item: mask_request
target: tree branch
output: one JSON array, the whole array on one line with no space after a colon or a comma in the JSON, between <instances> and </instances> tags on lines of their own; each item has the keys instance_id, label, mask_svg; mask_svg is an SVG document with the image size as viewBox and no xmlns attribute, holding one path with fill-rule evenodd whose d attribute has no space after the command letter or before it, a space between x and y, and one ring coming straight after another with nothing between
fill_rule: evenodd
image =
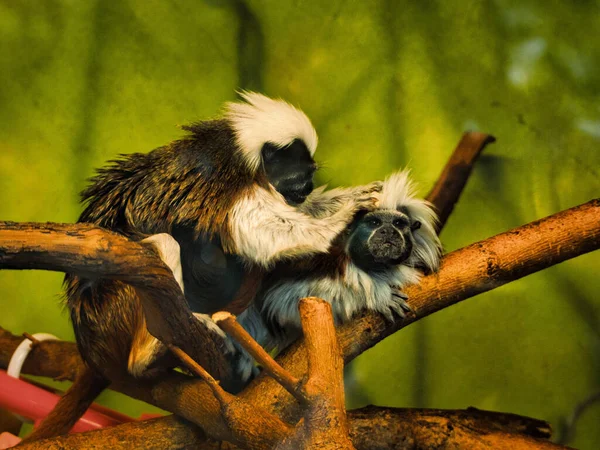
<instances>
[{"instance_id":1,"label":"tree branch","mask_svg":"<svg viewBox=\"0 0 600 450\"><path fill-rule=\"evenodd\" d=\"M302 299L299 304L300 317L306 344L308 367L307 380L304 386L308 402L303 410L303 418L296 427L296 433L282 444L282 448L297 449L355 449L349 438L348 424L346 417L343 375L343 361L337 343L331 304L321 299L312 297Z\"/></svg>"},{"instance_id":2,"label":"tree branch","mask_svg":"<svg viewBox=\"0 0 600 450\"><path fill-rule=\"evenodd\" d=\"M495 138L487 134L476 132L465 132L447 163L433 188L426 198L429 201L434 205L438 213L439 220L435 231L439 233L446 223L456 204L461 194L472 171L474 164L485 147L489 144L495 142Z\"/></svg>"},{"instance_id":3,"label":"tree branch","mask_svg":"<svg viewBox=\"0 0 600 450\"><path fill-rule=\"evenodd\" d=\"M473 408L462 410L383 408L370 406L348 412L351 429L350 436L357 449L389 448L410 450L417 449L487 449L494 448L517 449L565 449L545 439L550 435L550 426L545 422L512 414L484 411Z\"/></svg>"},{"instance_id":4,"label":"tree branch","mask_svg":"<svg viewBox=\"0 0 600 450\"><path fill-rule=\"evenodd\" d=\"M516 415L483 411L472 408L457 411L428 409L385 408L369 406L348 412L351 439L357 450L370 450L378 448L410 449L421 448L436 449L475 448L498 448L557 449L564 448L544 439L550 435L549 425L545 422ZM187 421L173 416L125 424L90 432L65 435L54 439L32 442L22 446L23 450L90 448L128 449L132 448L217 449L232 449L240 447L208 440L202 431Z\"/></svg>"},{"instance_id":5,"label":"tree branch","mask_svg":"<svg viewBox=\"0 0 600 450\"><path fill-rule=\"evenodd\" d=\"M447 256L439 273L424 277L423 282L406 290L416 314L404 321L391 325L375 314L363 314L350 324L338 329L338 337L345 359L349 360L393 332L420 318L465 299L565 260L596 249L600 246L600 200L595 200L459 250ZM217 438L226 439L228 428L219 415L219 405L205 383L174 373L162 379L151 382L132 382L116 387L132 396L151 402L194 421ZM295 404L292 397L273 381L261 375L242 395L251 404L280 412L283 417L293 420L300 416L297 409L290 406ZM295 376L300 377L306 371L305 350L302 344L296 344L278 360ZM268 435L261 443L267 447L279 438L272 434L274 429L255 430L262 437ZM42 343L32 354L43 349L52 343Z\"/></svg>"},{"instance_id":6,"label":"tree branch","mask_svg":"<svg viewBox=\"0 0 600 450\"><path fill-rule=\"evenodd\" d=\"M281 385L301 403L306 403L308 400L301 383L301 379L294 377L277 363L264 349L236 320L235 316L228 312L222 311L212 314L212 319L229 335L239 343L263 368L263 369Z\"/></svg>"},{"instance_id":7,"label":"tree branch","mask_svg":"<svg viewBox=\"0 0 600 450\"><path fill-rule=\"evenodd\" d=\"M74 381L76 377L85 367L78 351L75 343L62 341L46 340L32 347L31 351L23 365L22 372L31 375L49 377L58 380L65 380ZM19 344L23 341L23 337L14 335L10 332L0 327L0 368L6 369L13 354Z\"/></svg>"},{"instance_id":8,"label":"tree branch","mask_svg":"<svg viewBox=\"0 0 600 450\"><path fill-rule=\"evenodd\" d=\"M193 316L181 291L170 270L155 253L149 249L122 236L89 224L45 224L0 222L0 269L37 269L61 271L84 277L113 279L125 282L145 293L141 297L148 329L151 334L166 344L173 344L179 346L205 367L214 376L220 379L228 373L228 367L220 342L215 341L214 335Z\"/></svg>"}]
</instances>

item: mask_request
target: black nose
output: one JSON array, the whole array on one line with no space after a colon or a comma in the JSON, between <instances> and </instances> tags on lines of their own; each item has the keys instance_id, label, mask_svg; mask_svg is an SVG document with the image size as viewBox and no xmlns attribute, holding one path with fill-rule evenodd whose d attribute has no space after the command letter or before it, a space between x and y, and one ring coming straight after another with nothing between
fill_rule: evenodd
<instances>
[{"instance_id":1,"label":"black nose","mask_svg":"<svg viewBox=\"0 0 600 450\"><path fill-rule=\"evenodd\" d=\"M412 248L412 243L404 237L401 233L391 226L382 226L374 232L370 239L368 244L370 252L375 259L382 263L389 264L398 264L407 259L410 255Z\"/></svg>"},{"instance_id":2,"label":"black nose","mask_svg":"<svg viewBox=\"0 0 600 450\"><path fill-rule=\"evenodd\" d=\"M391 241L404 240L400 235L398 231L397 231L392 227L381 227L376 233L380 239L382 239L387 241Z\"/></svg>"}]
</instances>

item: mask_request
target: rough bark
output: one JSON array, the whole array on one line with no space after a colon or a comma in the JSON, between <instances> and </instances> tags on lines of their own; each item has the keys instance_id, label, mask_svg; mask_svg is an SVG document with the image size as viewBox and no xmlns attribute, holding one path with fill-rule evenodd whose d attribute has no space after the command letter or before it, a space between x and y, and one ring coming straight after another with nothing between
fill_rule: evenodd
<instances>
[{"instance_id":1,"label":"rough bark","mask_svg":"<svg viewBox=\"0 0 600 450\"><path fill-rule=\"evenodd\" d=\"M357 450L398 449L413 449L500 448L556 449L565 447L557 446L544 439L550 435L549 425L545 422L510 414L483 411L472 408L457 411L417 409L387 408L370 406L348 412L351 439ZM139 422L133 422L97 431L67 435L55 439L33 442L23 446L24 450L95 448L127 449L138 448L160 449L164 448L183 449L240 449L231 443L218 443L207 438L202 431L186 420L170 416L162 418Z\"/></svg>"},{"instance_id":2,"label":"rough bark","mask_svg":"<svg viewBox=\"0 0 600 450\"><path fill-rule=\"evenodd\" d=\"M350 450L354 448L350 439L346 415L343 373L343 360L337 342L331 305L322 299L314 298L305 298L300 301L299 309L303 332L305 337L308 367L306 382L303 387L307 401L303 408L303 416L296 427L294 435L284 441L279 448L286 449L315 449Z\"/></svg>"},{"instance_id":3,"label":"rough bark","mask_svg":"<svg viewBox=\"0 0 600 450\"><path fill-rule=\"evenodd\" d=\"M212 315L212 319L231 337L246 350L263 369L267 373L274 379L301 403L307 403L308 399L302 385L302 379L293 376L277 363L251 335L240 325L232 314L228 312L221 311Z\"/></svg>"},{"instance_id":4,"label":"rough bark","mask_svg":"<svg viewBox=\"0 0 600 450\"><path fill-rule=\"evenodd\" d=\"M232 446L221 446L220 442L208 439L202 430L184 419L176 416L168 416L162 418L140 421L94 431L69 434L50 439L40 440L22 444L17 448L25 450L57 450L78 449L103 450L107 449L118 450L144 449L153 450L162 450L166 449L179 450L187 449L208 450L225 450L229 448L240 448Z\"/></svg>"},{"instance_id":5,"label":"rough bark","mask_svg":"<svg viewBox=\"0 0 600 450\"><path fill-rule=\"evenodd\" d=\"M74 381L76 377L85 367L78 351L75 343L70 342L47 340L33 346L31 351L23 365L22 372L27 374L52 378L56 380L65 380ZM14 335L10 332L0 327L0 368L6 369L13 354L19 344L23 341L24 337Z\"/></svg>"}]
</instances>

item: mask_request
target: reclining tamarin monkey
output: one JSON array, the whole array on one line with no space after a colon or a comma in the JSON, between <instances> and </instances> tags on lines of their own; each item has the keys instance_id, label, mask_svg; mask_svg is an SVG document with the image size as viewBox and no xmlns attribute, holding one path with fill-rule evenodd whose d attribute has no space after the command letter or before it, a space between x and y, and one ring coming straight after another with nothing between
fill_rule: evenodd
<instances>
[{"instance_id":1,"label":"reclining tamarin monkey","mask_svg":"<svg viewBox=\"0 0 600 450\"><path fill-rule=\"evenodd\" d=\"M190 307L209 328L221 333L206 314L217 311L234 299L240 288L243 274L251 265L269 269L278 261L327 252L336 236L346 228L358 211L373 209L377 200L372 195L381 185L377 183L354 190L343 201L322 199L322 214L312 215L298 208L313 190L313 177L316 167L313 157L317 144L317 135L306 115L285 102L253 93L242 93L244 102L226 104L223 118L196 123L184 128L190 135L145 154L129 154L100 170L82 196L87 205L78 221L93 223L139 241L146 240L158 248L163 260L169 261L185 292ZM153 375L167 364L162 358L167 352L147 330L140 302L141 293L119 281L100 279L86 279L68 274L65 279L67 300L80 353L91 370L90 383L80 383L81 391L68 393L77 413L68 417L55 409L29 439L36 439L66 433L86 407L117 373L127 373L140 377ZM227 351L227 340L223 339L223 351Z\"/></svg>"},{"instance_id":2,"label":"reclining tamarin monkey","mask_svg":"<svg viewBox=\"0 0 600 450\"><path fill-rule=\"evenodd\" d=\"M434 228L437 218L429 203L415 197L408 170L392 174L383 184L378 209L359 213L345 231L338 236L328 253L309 256L292 261L281 262L266 276L254 303L237 319L257 341L269 351L283 349L301 334L298 304L301 298L315 296L330 302L336 324L346 322L360 310L375 310L392 321L395 315L403 318L408 307L400 288L418 282L423 271L435 271L438 267L441 254L441 245ZM300 208L315 216L328 213L327 209L337 197L343 202L348 190L323 191L317 188ZM242 380L247 381L256 370L251 357L239 348L240 353L237 371Z\"/></svg>"}]
</instances>

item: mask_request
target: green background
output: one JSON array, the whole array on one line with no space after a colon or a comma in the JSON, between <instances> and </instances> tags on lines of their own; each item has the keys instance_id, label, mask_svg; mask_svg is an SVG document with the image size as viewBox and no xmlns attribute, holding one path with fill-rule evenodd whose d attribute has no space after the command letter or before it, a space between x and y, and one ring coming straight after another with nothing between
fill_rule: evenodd
<instances>
[{"instance_id":1,"label":"green background","mask_svg":"<svg viewBox=\"0 0 600 450\"><path fill-rule=\"evenodd\" d=\"M465 129L490 132L499 139L483 155L441 239L448 251L600 196L600 7L597 1L338 1L150 1L0 0L0 220L74 222L80 211L77 195L94 169L119 153L147 151L182 135L176 126L217 115L223 102L234 99L237 88L254 89L299 105L311 118L321 138L316 158L324 165L318 179L331 185L357 184L379 179L400 166L410 166L425 195ZM522 414L550 420L557 431L576 405L600 389L600 252L573 260L445 310L396 334L359 358L351 367L348 379L349 405L367 404L453 408L476 407ZM73 340L71 327L61 304L61 274L5 272L0 272L0 325L16 333L45 331ZM586 449L600 448L600 403L584 413L571 445ZM101 401L135 415L152 408L106 393Z\"/></svg>"}]
</instances>

